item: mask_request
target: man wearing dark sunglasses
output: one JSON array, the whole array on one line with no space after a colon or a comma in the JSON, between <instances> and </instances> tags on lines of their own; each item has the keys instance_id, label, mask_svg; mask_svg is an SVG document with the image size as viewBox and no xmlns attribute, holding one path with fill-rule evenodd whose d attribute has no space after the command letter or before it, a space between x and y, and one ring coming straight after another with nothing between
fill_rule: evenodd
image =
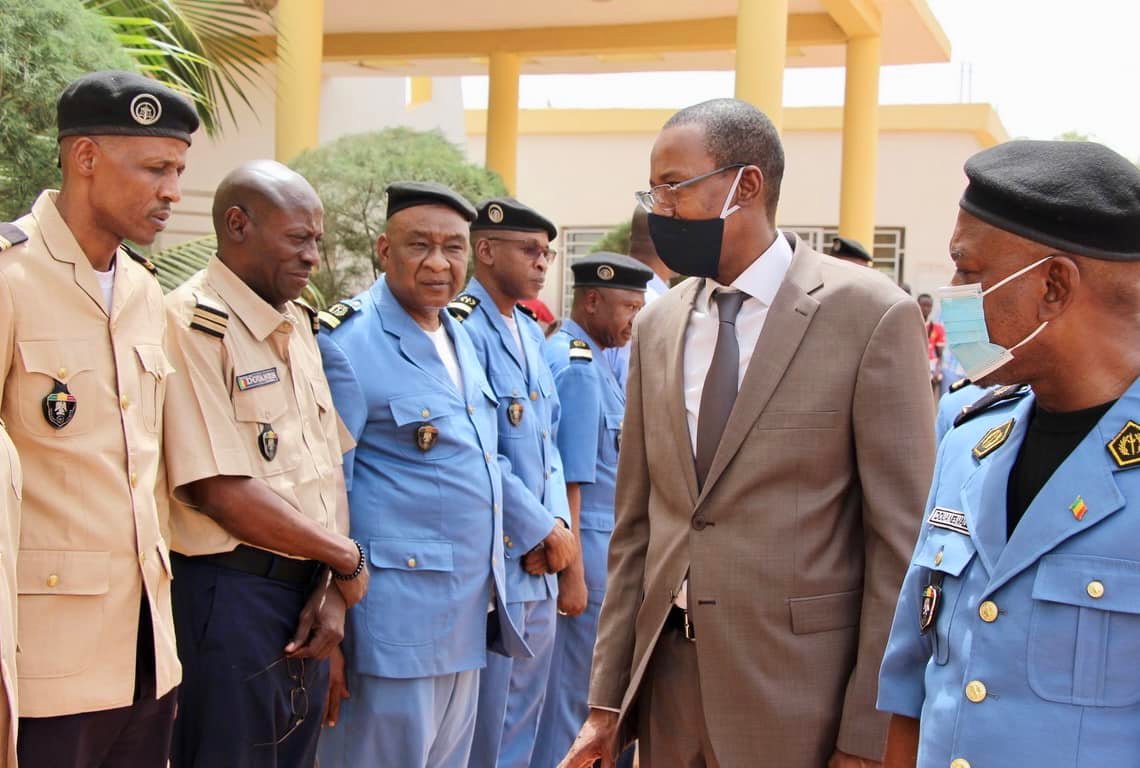
<instances>
[{"instance_id":1,"label":"man wearing dark sunglasses","mask_svg":"<svg viewBox=\"0 0 1140 768\"><path fill-rule=\"evenodd\" d=\"M785 160L779 135L769 118L745 102L722 98L683 109L669 120L653 145L649 190L638 193L658 253L667 266L690 277L639 316L633 337L607 587L593 660L589 716L564 766L582 768L600 757L604 767L635 729L644 767L769 765L784 768L857 768L881 760L887 718L874 710L878 667L930 476L934 450L922 319L916 304L876 272L824 257L774 224Z\"/></svg>"}]
</instances>

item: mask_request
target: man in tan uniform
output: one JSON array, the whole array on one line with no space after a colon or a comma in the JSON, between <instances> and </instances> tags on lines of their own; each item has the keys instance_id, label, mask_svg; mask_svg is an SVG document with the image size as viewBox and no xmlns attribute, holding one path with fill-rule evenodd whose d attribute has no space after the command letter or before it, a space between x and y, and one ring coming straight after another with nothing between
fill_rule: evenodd
<instances>
[{"instance_id":1,"label":"man in tan uniform","mask_svg":"<svg viewBox=\"0 0 1140 768\"><path fill-rule=\"evenodd\" d=\"M318 262L323 210L314 190L301 176L273 161L257 161L238 168L221 181L212 208L219 250L206 267L167 297L168 350L179 373L171 382L166 410L168 480L174 495L171 524L176 580L174 603L180 656L186 668L172 758L173 767L312 766L328 687L328 655L343 637L345 610L362 597L369 581L362 548L340 532L348 528L337 419L316 343L315 313L296 302Z\"/></svg>"},{"instance_id":2,"label":"man in tan uniform","mask_svg":"<svg viewBox=\"0 0 1140 768\"><path fill-rule=\"evenodd\" d=\"M98 72L75 81L63 93L57 106L63 188L44 192L0 242L0 414L21 457L24 477L17 573L18 608L19 758L26 766L164 766L166 761L180 673L170 606L170 562L155 491L159 478L163 397L171 367L163 351L162 294L148 261L121 246L123 239L147 245L162 230L179 195L179 176L198 117L189 101L149 79L126 72Z\"/></svg>"},{"instance_id":3,"label":"man in tan uniform","mask_svg":"<svg viewBox=\"0 0 1140 768\"><path fill-rule=\"evenodd\" d=\"M0 679L3 689L0 699L0 765L4 768L16 768L17 701L15 607L16 599L16 551L18 546L20 501L22 482L19 458L2 421L0 421ZM4 235L5 226L0 226L0 236Z\"/></svg>"}]
</instances>

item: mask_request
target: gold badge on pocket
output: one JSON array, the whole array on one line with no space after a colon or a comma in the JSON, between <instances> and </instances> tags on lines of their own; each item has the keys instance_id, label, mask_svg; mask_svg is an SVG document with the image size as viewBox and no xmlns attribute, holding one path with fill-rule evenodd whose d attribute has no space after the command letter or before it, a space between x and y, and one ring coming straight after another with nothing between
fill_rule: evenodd
<instances>
[{"instance_id":1,"label":"gold badge on pocket","mask_svg":"<svg viewBox=\"0 0 1140 768\"><path fill-rule=\"evenodd\" d=\"M439 430L435 427L428 424L423 424L416 430L415 439L417 448L425 453L432 449L436 443L439 435Z\"/></svg>"},{"instance_id":2,"label":"gold badge on pocket","mask_svg":"<svg viewBox=\"0 0 1140 768\"><path fill-rule=\"evenodd\" d=\"M518 401L513 401L508 407L507 411L508 419L511 425L516 427L519 426L523 418L524 412L524 406L522 402Z\"/></svg>"},{"instance_id":3,"label":"gold badge on pocket","mask_svg":"<svg viewBox=\"0 0 1140 768\"><path fill-rule=\"evenodd\" d=\"M52 427L58 430L67 426L73 419L77 410L77 398L71 394L65 384L57 380L53 380L54 384L53 391L44 397L42 403L44 417Z\"/></svg>"},{"instance_id":4,"label":"gold badge on pocket","mask_svg":"<svg viewBox=\"0 0 1140 768\"><path fill-rule=\"evenodd\" d=\"M261 454L268 461L273 461L276 455L279 443L279 437L270 424L266 423L262 423L258 439L258 443Z\"/></svg>"}]
</instances>

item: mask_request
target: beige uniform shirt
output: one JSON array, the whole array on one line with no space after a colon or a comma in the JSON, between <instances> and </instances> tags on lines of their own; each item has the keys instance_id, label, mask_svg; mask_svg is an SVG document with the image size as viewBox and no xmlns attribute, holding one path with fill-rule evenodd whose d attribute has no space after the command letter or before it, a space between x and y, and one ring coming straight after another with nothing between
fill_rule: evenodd
<instances>
[{"instance_id":1,"label":"beige uniform shirt","mask_svg":"<svg viewBox=\"0 0 1140 768\"><path fill-rule=\"evenodd\" d=\"M41 193L30 214L15 222L29 240L0 252L0 413L21 459L24 479L17 567L19 714L36 718L130 706L135 688L136 645L141 599L148 599L154 635L157 695L164 695L180 681L171 613L169 552L160 531L166 504L157 504L163 401L170 366L162 347L165 321L159 284L147 270L121 250L116 259L113 305L108 312L95 272L55 207L55 192ZM44 398L55 391L59 399L46 408Z\"/></svg>"},{"instance_id":2,"label":"beige uniform shirt","mask_svg":"<svg viewBox=\"0 0 1140 768\"><path fill-rule=\"evenodd\" d=\"M0 422L0 680L3 686L3 694L0 698L0 765L4 768L16 768L16 729L18 718L16 664L16 624L15 619L16 597L16 555L19 538L20 497L22 484L19 458L2 422Z\"/></svg>"},{"instance_id":3,"label":"beige uniform shirt","mask_svg":"<svg viewBox=\"0 0 1140 768\"><path fill-rule=\"evenodd\" d=\"M293 302L282 313L263 300L214 255L205 268L167 296L167 349L180 373L171 381L166 404L167 475L170 488L175 491L171 513L173 550L191 556L230 551L241 543L206 515L179 501L178 489L197 480L217 476L245 476L259 479L293 508L330 530L336 531L341 457L337 419L308 312Z\"/></svg>"}]
</instances>

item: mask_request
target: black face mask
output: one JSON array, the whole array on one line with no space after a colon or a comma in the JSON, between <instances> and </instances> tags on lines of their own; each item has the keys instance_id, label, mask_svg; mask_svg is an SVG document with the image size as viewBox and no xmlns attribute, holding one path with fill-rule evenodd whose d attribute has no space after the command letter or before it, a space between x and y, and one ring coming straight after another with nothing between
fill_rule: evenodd
<instances>
[{"instance_id":1,"label":"black face mask","mask_svg":"<svg viewBox=\"0 0 1140 768\"><path fill-rule=\"evenodd\" d=\"M723 218L684 220L649 213L648 224L651 237L661 260L672 270L684 276L714 278L718 277L725 222Z\"/></svg>"}]
</instances>

